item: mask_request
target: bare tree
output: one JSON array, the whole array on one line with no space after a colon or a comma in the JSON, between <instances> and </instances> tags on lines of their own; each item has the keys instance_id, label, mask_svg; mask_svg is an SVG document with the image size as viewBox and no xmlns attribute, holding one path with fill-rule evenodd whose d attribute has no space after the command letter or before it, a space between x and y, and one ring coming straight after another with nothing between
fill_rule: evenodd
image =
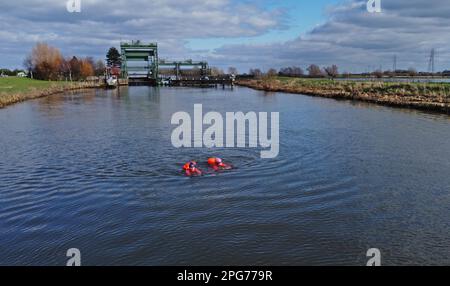
<instances>
[{"instance_id":1,"label":"bare tree","mask_svg":"<svg viewBox=\"0 0 450 286\"><path fill-rule=\"evenodd\" d=\"M307 69L308 72L310 77L323 77L323 73L319 66L312 64Z\"/></svg>"},{"instance_id":2,"label":"bare tree","mask_svg":"<svg viewBox=\"0 0 450 286\"><path fill-rule=\"evenodd\" d=\"M30 78L33 78L33 66L32 59L31 55L28 55L25 59L23 63L24 66L28 72L30 76Z\"/></svg>"},{"instance_id":3,"label":"bare tree","mask_svg":"<svg viewBox=\"0 0 450 286\"><path fill-rule=\"evenodd\" d=\"M100 76L104 75L106 67L104 61L102 60L97 60L94 65L94 71L96 76Z\"/></svg>"},{"instance_id":4,"label":"bare tree","mask_svg":"<svg viewBox=\"0 0 450 286\"><path fill-rule=\"evenodd\" d=\"M372 73L376 78L381 78L383 77L383 73L382 70L379 69L377 70Z\"/></svg>"},{"instance_id":5,"label":"bare tree","mask_svg":"<svg viewBox=\"0 0 450 286\"><path fill-rule=\"evenodd\" d=\"M304 72L302 68L293 66L295 67L292 67L282 68L279 73L279 74L283 76L296 77L303 76L304 74Z\"/></svg>"},{"instance_id":6,"label":"bare tree","mask_svg":"<svg viewBox=\"0 0 450 286\"><path fill-rule=\"evenodd\" d=\"M71 80L78 80L80 79L81 71L81 64L77 57L73 56L70 60L69 62L70 70L70 76Z\"/></svg>"},{"instance_id":7,"label":"bare tree","mask_svg":"<svg viewBox=\"0 0 450 286\"><path fill-rule=\"evenodd\" d=\"M71 70L70 59L69 58L65 59L63 58L60 66L60 70L62 74L65 78L66 80L69 79L69 81L72 81L72 74Z\"/></svg>"},{"instance_id":8,"label":"bare tree","mask_svg":"<svg viewBox=\"0 0 450 286\"><path fill-rule=\"evenodd\" d=\"M324 70L328 76L332 78L333 79L337 77L339 75L338 68L336 65L331 65L333 66L326 67Z\"/></svg>"},{"instance_id":9,"label":"bare tree","mask_svg":"<svg viewBox=\"0 0 450 286\"><path fill-rule=\"evenodd\" d=\"M384 73L384 77L385 76L392 78L394 77L395 73L389 70L385 71L384 71L383 75Z\"/></svg>"},{"instance_id":10,"label":"bare tree","mask_svg":"<svg viewBox=\"0 0 450 286\"><path fill-rule=\"evenodd\" d=\"M256 78L260 78L262 77L262 73L260 69L250 69L249 74Z\"/></svg>"},{"instance_id":11,"label":"bare tree","mask_svg":"<svg viewBox=\"0 0 450 286\"><path fill-rule=\"evenodd\" d=\"M228 70L228 74L233 75L237 75L238 73L238 72L237 68L233 67L229 67Z\"/></svg>"},{"instance_id":12,"label":"bare tree","mask_svg":"<svg viewBox=\"0 0 450 286\"><path fill-rule=\"evenodd\" d=\"M60 52L57 48L49 46L45 43L37 43L33 49L28 59L26 60L28 67L31 67L34 74L36 78L46 80L58 80L60 73L60 68L62 60L63 59Z\"/></svg>"},{"instance_id":13,"label":"bare tree","mask_svg":"<svg viewBox=\"0 0 450 286\"><path fill-rule=\"evenodd\" d=\"M417 70L411 67L411 68L408 69L408 75L412 77L417 76L418 72L417 74Z\"/></svg>"},{"instance_id":14,"label":"bare tree","mask_svg":"<svg viewBox=\"0 0 450 286\"><path fill-rule=\"evenodd\" d=\"M268 77L274 77L278 75L278 71L276 69L272 68L268 70L266 74Z\"/></svg>"},{"instance_id":15,"label":"bare tree","mask_svg":"<svg viewBox=\"0 0 450 286\"><path fill-rule=\"evenodd\" d=\"M223 70L216 67L212 67L211 70L211 75L214 76L220 76L224 74L224 71Z\"/></svg>"}]
</instances>

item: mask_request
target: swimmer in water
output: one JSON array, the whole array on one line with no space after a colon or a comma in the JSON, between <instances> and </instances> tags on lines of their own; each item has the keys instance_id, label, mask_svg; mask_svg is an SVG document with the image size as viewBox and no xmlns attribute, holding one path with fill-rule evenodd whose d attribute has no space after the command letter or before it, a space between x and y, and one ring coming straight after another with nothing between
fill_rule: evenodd
<instances>
[{"instance_id":1,"label":"swimmer in water","mask_svg":"<svg viewBox=\"0 0 450 286\"><path fill-rule=\"evenodd\" d=\"M183 168L183 169L185 172L186 176L200 176L202 175L202 171L198 168L197 169L197 164L195 161L191 161L191 162L186 163Z\"/></svg>"},{"instance_id":2,"label":"swimmer in water","mask_svg":"<svg viewBox=\"0 0 450 286\"><path fill-rule=\"evenodd\" d=\"M209 158L207 162L208 162L208 165L216 171L221 170L228 170L232 169L232 166L227 164L223 162L223 160L219 158L213 157L214 158Z\"/></svg>"}]
</instances>

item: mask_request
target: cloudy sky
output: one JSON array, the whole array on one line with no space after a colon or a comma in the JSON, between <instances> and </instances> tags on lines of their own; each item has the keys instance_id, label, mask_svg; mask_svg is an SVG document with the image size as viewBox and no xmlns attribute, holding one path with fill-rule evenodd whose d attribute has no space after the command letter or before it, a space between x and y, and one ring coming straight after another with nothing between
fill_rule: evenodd
<instances>
[{"instance_id":1,"label":"cloudy sky","mask_svg":"<svg viewBox=\"0 0 450 286\"><path fill-rule=\"evenodd\" d=\"M381 0L383 13L368 13L365 0L163 0L81 0L81 13L69 13L66 8L66 0L0 0L0 67L14 68L22 66L23 59L37 41L43 41L60 48L64 55L77 55L104 58L107 49L112 46L119 47L120 41L137 39L160 43L160 57L177 60L185 59L204 60L224 69L234 65L244 72L253 67L266 68L296 65L304 67L312 63L321 65L338 64L341 71L357 72L381 68L392 69L394 55L397 55L398 68L414 67L420 70L427 70L430 49L436 49L436 69L450 69L450 0Z\"/></svg>"}]
</instances>

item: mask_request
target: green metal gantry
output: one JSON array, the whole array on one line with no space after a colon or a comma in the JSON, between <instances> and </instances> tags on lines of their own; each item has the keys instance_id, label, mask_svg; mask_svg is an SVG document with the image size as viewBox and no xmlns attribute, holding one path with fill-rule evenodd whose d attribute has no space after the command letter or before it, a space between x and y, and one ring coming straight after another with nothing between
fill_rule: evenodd
<instances>
[{"instance_id":1,"label":"green metal gantry","mask_svg":"<svg viewBox=\"0 0 450 286\"><path fill-rule=\"evenodd\" d=\"M126 42L122 42L120 46L121 48L122 65L121 68L122 77L130 79L145 79L154 81L156 84L158 81L158 47L157 43L142 43L139 41L133 41L130 43Z\"/></svg>"},{"instance_id":2,"label":"green metal gantry","mask_svg":"<svg viewBox=\"0 0 450 286\"><path fill-rule=\"evenodd\" d=\"M134 41L130 42L121 42L120 46L121 48L121 57L122 61L121 70L121 76L131 81L147 81L156 84L160 84L159 69L163 67L167 68L172 67L177 80L180 78L182 67L191 67L200 69L201 76L206 76L209 70L208 63L203 61L199 62L193 62L192 60L182 61L171 61L159 60L158 55L158 43L143 43L140 41Z\"/></svg>"},{"instance_id":3,"label":"green metal gantry","mask_svg":"<svg viewBox=\"0 0 450 286\"><path fill-rule=\"evenodd\" d=\"M160 60L159 63L159 67L169 67L173 68L174 72L174 76L175 74L177 81L180 77L181 73L181 68L184 67L190 67L199 68L201 76L206 76L208 73L208 63L203 61L199 62L195 62L191 60L183 61L170 61Z\"/></svg>"}]
</instances>

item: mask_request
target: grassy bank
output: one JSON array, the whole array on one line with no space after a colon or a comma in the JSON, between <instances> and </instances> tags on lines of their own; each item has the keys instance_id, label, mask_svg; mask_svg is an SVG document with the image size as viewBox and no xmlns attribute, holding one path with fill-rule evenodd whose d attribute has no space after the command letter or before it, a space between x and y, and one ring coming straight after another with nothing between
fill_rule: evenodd
<instances>
[{"instance_id":1,"label":"grassy bank","mask_svg":"<svg viewBox=\"0 0 450 286\"><path fill-rule=\"evenodd\" d=\"M450 83L406 83L384 82L376 82L336 81L325 79L305 79L281 77L274 77L255 80L239 80L236 84L260 90L276 92L282 92L295 93L339 99L357 100L399 107L405 107L450 113Z\"/></svg>"},{"instance_id":2,"label":"grassy bank","mask_svg":"<svg viewBox=\"0 0 450 286\"><path fill-rule=\"evenodd\" d=\"M6 78L0 78L0 108L19 102L27 100L46 96L70 90L82 89L84 88L101 87L101 84L97 83L79 82L55 82L35 80L25 78L10 77Z\"/></svg>"}]
</instances>

